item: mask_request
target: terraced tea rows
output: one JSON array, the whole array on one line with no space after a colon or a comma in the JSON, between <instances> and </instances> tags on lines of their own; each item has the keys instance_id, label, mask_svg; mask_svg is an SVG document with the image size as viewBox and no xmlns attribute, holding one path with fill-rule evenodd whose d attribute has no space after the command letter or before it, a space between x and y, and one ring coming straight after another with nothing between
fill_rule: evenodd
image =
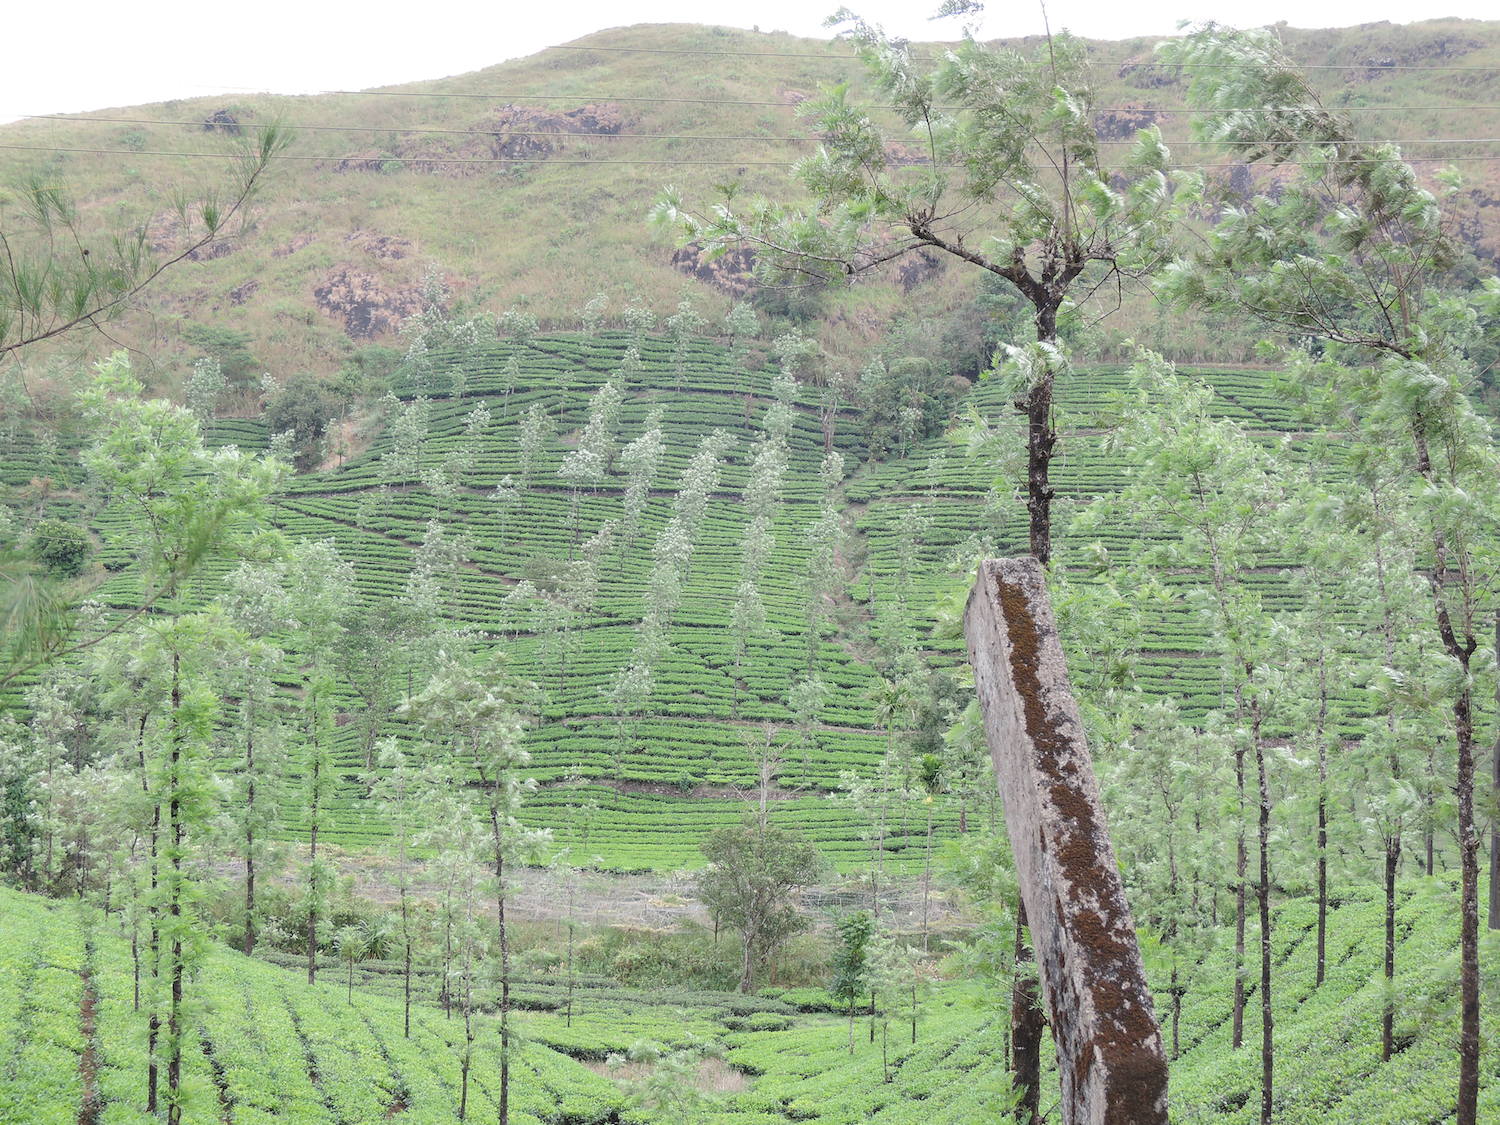
<instances>
[{"instance_id":1,"label":"terraced tea rows","mask_svg":"<svg viewBox=\"0 0 1500 1125\"><path fill-rule=\"evenodd\" d=\"M740 815L736 794L756 784L752 746L771 738L781 757L775 809L814 838L840 868L869 855L859 815L835 798L843 773L870 774L885 751L872 700L883 612L898 601L919 645L940 666L962 660L956 635L930 635L942 600L952 598L975 551L1024 549L1024 511L1012 497L994 495L994 470L984 459L968 457L957 434L930 439L903 460L863 465L856 420L844 412L833 436L852 473L842 491L854 537L839 557L849 565L850 599L833 607L840 623L808 642L809 532L818 516L825 435L817 386L797 387L774 546L758 581L767 624L738 664L730 621L746 519L743 497L754 443L773 394L771 372L735 370L723 348L696 341L679 370L668 342L647 338L635 369L626 364L629 336L610 332L598 338L544 337L514 348L506 341L471 354L445 353L398 384L404 410L424 391L425 427L401 449L394 421L336 470L298 476L277 503L276 522L296 538L333 540L366 597L401 597L432 520L465 537L466 559L443 575L446 625L505 643L516 672L544 688L540 720L528 737L534 776L545 786L527 815L568 840L570 810L585 798L600 804L588 848L605 865L632 869L696 864L701 834ZM716 427L731 437L718 484L708 501L650 699L626 732L610 699L611 684L631 659L651 568L651 545L670 519L675 492L699 439ZM623 366L626 386L610 442L616 451L641 434L652 411L660 411L664 447L630 543L617 542L595 560L597 584L583 612L559 614L555 602L522 598L528 590L553 591L591 536L624 513L625 475L616 462L594 486L574 491L558 471L579 442L593 394ZM1069 432L1054 473L1064 523L1069 504L1121 488L1130 471L1096 428L1129 381L1122 369L1073 373L1059 384L1058 402ZM1190 715L1221 704L1220 685L1201 619L1180 600L1159 607L1139 674L1147 691L1176 693ZM337 786L329 837L351 846L379 841L385 829L368 807L365 752L353 723L335 730ZM1257 373L1209 371L1216 409L1271 442L1292 431L1294 416ZM811 670L829 689L811 725L793 715L788 693ZM213 425L212 440L256 447L266 443L259 423L226 419ZM973 409L997 421L1012 414L997 383L981 383L968 397ZM124 564L129 551L108 511L98 514L105 566ZM1138 547L1147 528L1123 525L1090 532L1123 557ZM552 430L531 455L523 455L522 416L535 407L545 412ZM886 845L896 866L919 864L924 841L897 833ZM1255 576L1269 604L1294 604L1282 575ZM104 600L128 606L135 592L124 574L102 587ZM288 797L285 828L298 832L303 814ZM469 422L478 407L490 415L476 434ZM209 571L198 588L211 592L222 575ZM948 832L955 816L944 810L936 829ZM508 500L495 489L508 478L516 493ZM293 655L283 679L296 681Z\"/></svg>"}]
</instances>

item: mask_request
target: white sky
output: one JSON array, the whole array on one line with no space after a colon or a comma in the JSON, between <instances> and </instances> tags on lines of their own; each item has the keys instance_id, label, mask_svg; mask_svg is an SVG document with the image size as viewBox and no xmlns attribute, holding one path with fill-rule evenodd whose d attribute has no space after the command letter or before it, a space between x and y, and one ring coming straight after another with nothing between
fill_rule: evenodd
<instances>
[{"instance_id":1,"label":"white sky","mask_svg":"<svg viewBox=\"0 0 1500 1125\"><path fill-rule=\"evenodd\" d=\"M3 63L0 67L0 122L31 114L80 111L207 95L237 87L291 94L382 85L465 73L612 26L651 22L716 23L821 36L821 21L841 0L762 0L752 5L699 0L565 0L559 3L434 0L260 0L73 0L64 4L16 3L4 21ZM1344 26L1381 20L1409 21L1414 17L1500 18L1496 0L1444 0L1432 10L1393 0L1050 0L1052 26L1103 39L1170 33L1184 17L1243 26L1283 21L1302 27ZM956 25L926 22L941 0L847 0L848 6L896 34L926 39ZM991 2L982 27L986 36L1033 34L1042 31L1037 0Z\"/></svg>"}]
</instances>

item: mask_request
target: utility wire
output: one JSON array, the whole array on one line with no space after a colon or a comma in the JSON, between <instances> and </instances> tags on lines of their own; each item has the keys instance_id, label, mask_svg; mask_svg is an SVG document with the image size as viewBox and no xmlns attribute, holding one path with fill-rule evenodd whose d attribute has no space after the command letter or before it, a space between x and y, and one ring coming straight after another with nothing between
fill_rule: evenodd
<instances>
[{"instance_id":1,"label":"utility wire","mask_svg":"<svg viewBox=\"0 0 1500 1125\"><path fill-rule=\"evenodd\" d=\"M611 52L703 56L707 57L804 58L841 62L859 62L859 56L808 52L721 51L683 48L665 48L555 44L542 49L581 52ZM1273 69L1322 70L1430 71L1479 72L1500 73L1500 67L1473 65L1428 66L1412 64L1304 64L1291 62ZM1193 68L1202 69L1234 68L1243 64L1231 63L1199 63L1143 61L1131 58L1089 58L1090 64L1147 67L1159 69ZM914 61L936 61L938 56L912 55Z\"/></svg>"},{"instance_id":2,"label":"utility wire","mask_svg":"<svg viewBox=\"0 0 1500 1125\"><path fill-rule=\"evenodd\" d=\"M680 135L676 134L567 132L558 130L524 130L499 127L491 129L463 129L397 126L346 126L281 122L287 129L311 132L448 135L482 137L511 136L572 138L585 141L600 140L669 140L719 142L816 143L818 138L812 135ZM224 126L204 120L191 121L120 117L44 115L26 115L25 120L44 120L68 123L121 124L198 127L208 131ZM1357 140L1366 145L1451 143L1456 144L1500 143L1500 137L1426 137ZM1223 142L1190 138L1164 139L1168 146L1219 144ZM1136 145L1135 139L1099 139L1098 145ZM1233 142L1242 145L1284 143L1282 137L1263 140L1244 140Z\"/></svg>"},{"instance_id":3,"label":"utility wire","mask_svg":"<svg viewBox=\"0 0 1500 1125\"><path fill-rule=\"evenodd\" d=\"M332 96L362 96L513 101L561 101L576 104L616 103L671 104L792 108L798 103L784 100L703 99L559 93L553 94L387 90L327 90L321 94ZM1188 107L1152 107L1130 106L1096 107L1096 112L1141 112L1145 110L1162 113L1214 114L1239 112L1292 113L1306 112L1303 107L1279 107L1273 106L1192 108ZM1364 106L1332 107L1338 113L1460 111L1500 109L1500 104L1462 104L1443 106ZM282 95L247 86L199 86L195 88L227 92L255 93L278 98L293 98L319 95ZM967 107L951 105L936 105L930 108L942 111L960 111ZM861 108L897 110L903 107L883 104L871 104Z\"/></svg>"},{"instance_id":4,"label":"utility wire","mask_svg":"<svg viewBox=\"0 0 1500 1125\"><path fill-rule=\"evenodd\" d=\"M436 154L382 158L361 154L341 155L280 155L277 160L370 163L390 159L406 164L483 164L737 166L761 166L790 167L796 162L765 160L727 160L612 158L590 159L564 158L453 157ZM0 143L0 150L31 151L41 152L224 159L242 159L242 154L233 153L64 147ZM1455 162L1500 161L1500 152L1482 155L1461 155L1419 158L1383 157L1278 162L1271 167L1294 166L1322 166L1387 162L1447 164ZM1179 163L1167 166L1176 170L1245 167L1247 163L1230 161L1222 163ZM958 163L947 167L961 167Z\"/></svg>"}]
</instances>

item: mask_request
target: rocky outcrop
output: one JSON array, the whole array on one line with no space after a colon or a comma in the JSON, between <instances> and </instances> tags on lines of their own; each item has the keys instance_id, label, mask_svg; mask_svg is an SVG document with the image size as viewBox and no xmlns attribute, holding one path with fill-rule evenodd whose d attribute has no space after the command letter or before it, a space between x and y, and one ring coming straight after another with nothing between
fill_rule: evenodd
<instances>
[{"instance_id":1,"label":"rocky outcrop","mask_svg":"<svg viewBox=\"0 0 1500 1125\"><path fill-rule=\"evenodd\" d=\"M403 319L419 310L421 302L415 290L389 288L373 274L345 264L329 271L313 290L314 300L321 311L341 322L346 333L353 339L368 339L396 332Z\"/></svg>"}]
</instances>

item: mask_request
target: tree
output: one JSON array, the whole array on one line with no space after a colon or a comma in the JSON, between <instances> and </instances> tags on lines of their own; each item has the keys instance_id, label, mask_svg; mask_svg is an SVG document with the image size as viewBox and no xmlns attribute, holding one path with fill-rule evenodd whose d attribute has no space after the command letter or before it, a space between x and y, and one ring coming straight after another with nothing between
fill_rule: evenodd
<instances>
[{"instance_id":1,"label":"tree","mask_svg":"<svg viewBox=\"0 0 1500 1125\"><path fill-rule=\"evenodd\" d=\"M232 448L207 450L197 423L190 412L163 399L146 400L123 351L96 365L94 379L79 395L79 404L98 437L82 456L89 475L91 503L110 506L121 518L105 541L121 544L134 559L133 575L140 588L139 602L104 623L61 596L52 585L25 580L9 584L0 616L5 626L7 664L0 667L0 686L43 664L89 648L127 628L163 602L169 603L207 559L232 560L249 543L264 516L266 499L280 484L284 470L277 462L250 457Z\"/></svg>"},{"instance_id":2,"label":"tree","mask_svg":"<svg viewBox=\"0 0 1500 1125\"><path fill-rule=\"evenodd\" d=\"M869 914L859 911L841 918L837 926L839 941L833 961L833 979L828 990L834 999L846 1005L848 1015L849 1051L854 1052L854 1023L855 1009L868 990L869 980L868 949L873 931L873 923Z\"/></svg>"},{"instance_id":3,"label":"tree","mask_svg":"<svg viewBox=\"0 0 1500 1125\"><path fill-rule=\"evenodd\" d=\"M509 677L497 659L471 665L443 656L427 688L405 707L431 737L446 745L454 771L472 769L478 777L490 828L500 970L499 1030L500 1034L499 1124L508 1125L512 1042L511 1015L511 950L506 915L507 867L533 854L547 838L547 834L525 828L517 818L525 796L535 790L535 780L521 777L520 771L530 759L521 742L530 710L530 688Z\"/></svg>"},{"instance_id":4,"label":"tree","mask_svg":"<svg viewBox=\"0 0 1500 1125\"><path fill-rule=\"evenodd\" d=\"M714 916L740 930L743 949L739 991L752 992L757 970L770 963L784 942L807 924L795 906L796 892L816 879L823 865L818 850L791 831L746 816L740 825L714 830L704 841L701 849L710 866L698 876L698 895Z\"/></svg>"},{"instance_id":5,"label":"tree","mask_svg":"<svg viewBox=\"0 0 1500 1125\"><path fill-rule=\"evenodd\" d=\"M1259 567L1285 555L1269 519L1284 493L1268 454L1231 420L1213 417L1209 405L1215 395L1207 385L1182 379L1159 358L1148 354L1133 370L1132 398L1117 440L1139 463L1128 487L1100 505L1148 519L1171 535L1147 552L1146 562L1163 568L1187 565L1203 577L1196 600L1221 663L1221 677L1231 698L1236 799L1236 970L1231 1039L1237 1047L1243 1038L1247 865L1246 814L1251 805L1246 768L1247 753L1255 769L1258 873L1254 884L1259 917L1263 1125L1268 1125L1274 1097L1270 843L1272 808L1266 730L1283 685L1277 662L1284 648L1274 643L1271 616L1264 610L1250 576Z\"/></svg>"},{"instance_id":6,"label":"tree","mask_svg":"<svg viewBox=\"0 0 1500 1125\"><path fill-rule=\"evenodd\" d=\"M219 361L212 357L202 357L194 362L192 372L185 389L186 404L202 426L208 425L216 416L220 401L227 386L227 381Z\"/></svg>"},{"instance_id":7,"label":"tree","mask_svg":"<svg viewBox=\"0 0 1500 1125\"><path fill-rule=\"evenodd\" d=\"M242 218L278 156L291 141L287 129L273 123L241 139L233 155L234 167L224 186L206 191L197 201L178 200L173 212L181 233L165 250L157 250L146 221L122 229L96 228L92 212L81 211L49 168L25 180L13 196L15 206L0 222L0 253L8 263L0 283L0 362L35 345L86 328L98 330L129 307L130 303L166 272L225 237L238 218Z\"/></svg>"},{"instance_id":8,"label":"tree","mask_svg":"<svg viewBox=\"0 0 1500 1125\"><path fill-rule=\"evenodd\" d=\"M799 106L821 137L818 152L798 164L794 173L814 201L802 208L756 198L740 206L733 184L711 208L693 209L669 186L651 212L652 223L702 247L710 259L742 244L754 248L761 282L823 284L853 280L907 254L935 251L1008 282L1031 304L1036 342L1033 381L1017 388L1016 408L1025 415L1031 553L1045 564L1051 554L1051 462L1058 439L1053 417L1054 362L1060 354L1059 317L1098 294L1151 271L1162 257L1169 231L1168 153L1156 128L1142 130L1120 174L1105 169L1083 43L1066 35L1052 36L1033 54L981 43L969 31L930 73L922 73L908 42L895 40L843 9L832 21L847 25L878 91L911 132L889 135L865 109L851 103L847 83L830 88Z\"/></svg>"},{"instance_id":9,"label":"tree","mask_svg":"<svg viewBox=\"0 0 1500 1125\"><path fill-rule=\"evenodd\" d=\"M266 404L265 417L268 431L273 434L290 433L295 455L295 465L301 471L307 471L317 464L321 456L321 443L331 422L338 412L338 404L324 382L308 374L298 374L287 380Z\"/></svg>"},{"instance_id":10,"label":"tree","mask_svg":"<svg viewBox=\"0 0 1500 1125\"><path fill-rule=\"evenodd\" d=\"M1184 305L1243 313L1294 339L1316 339L1330 362L1321 370L1334 416L1363 456L1386 456L1399 468L1418 567L1426 579L1432 639L1450 673L1444 691L1451 723L1460 872L1460 1016L1457 1122L1472 1125L1478 1116L1480 1032L1478 929L1478 836L1474 805L1476 750L1474 665L1484 629L1481 620L1494 579L1495 453L1488 425L1476 415L1464 390L1472 374L1463 352L1480 315L1500 312L1500 281L1468 297L1444 293L1442 283L1453 256L1451 218L1393 146L1362 143L1347 120L1327 109L1270 32L1240 33L1209 25L1170 45L1167 60L1192 65L1188 99L1194 109L1236 106L1234 113L1212 113L1194 122L1204 136L1249 163L1290 164L1294 172L1246 202L1199 193L1183 203L1210 202L1219 218L1196 252L1174 265L1167 288ZM1450 196L1459 189L1456 173L1439 174L1438 188ZM1312 365L1294 356L1298 369L1313 374Z\"/></svg>"}]
</instances>

